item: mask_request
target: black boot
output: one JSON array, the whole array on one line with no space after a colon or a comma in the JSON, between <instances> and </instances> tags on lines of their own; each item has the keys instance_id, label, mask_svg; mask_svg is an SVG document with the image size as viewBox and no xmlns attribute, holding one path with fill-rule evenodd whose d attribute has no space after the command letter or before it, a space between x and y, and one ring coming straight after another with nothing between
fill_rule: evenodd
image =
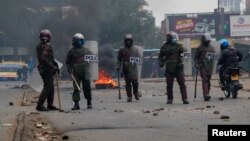
<instances>
[{"instance_id":1,"label":"black boot","mask_svg":"<svg viewBox=\"0 0 250 141\"><path fill-rule=\"evenodd\" d=\"M212 96L207 95L205 96L204 97L204 101L210 101L211 97Z\"/></svg>"},{"instance_id":2,"label":"black boot","mask_svg":"<svg viewBox=\"0 0 250 141\"><path fill-rule=\"evenodd\" d=\"M132 97L128 97L127 100L127 102L132 102Z\"/></svg>"},{"instance_id":3,"label":"black boot","mask_svg":"<svg viewBox=\"0 0 250 141\"><path fill-rule=\"evenodd\" d=\"M139 94L137 93L134 94L136 100L141 100L139 98Z\"/></svg>"},{"instance_id":4,"label":"black boot","mask_svg":"<svg viewBox=\"0 0 250 141\"><path fill-rule=\"evenodd\" d=\"M36 110L39 111L43 112L44 111L49 111L49 109L47 109L47 108L43 106L45 101L46 100L43 100L39 99L36 107Z\"/></svg>"},{"instance_id":5,"label":"black boot","mask_svg":"<svg viewBox=\"0 0 250 141\"><path fill-rule=\"evenodd\" d=\"M171 100L167 100L167 103L165 104L172 104L174 102Z\"/></svg>"},{"instance_id":6,"label":"black boot","mask_svg":"<svg viewBox=\"0 0 250 141\"><path fill-rule=\"evenodd\" d=\"M87 103L87 107L88 109L92 109L92 104L91 100L88 100Z\"/></svg>"},{"instance_id":7,"label":"black boot","mask_svg":"<svg viewBox=\"0 0 250 141\"><path fill-rule=\"evenodd\" d=\"M37 105L36 110L39 111L43 112L44 111L49 111L49 109L48 109L42 105Z\"/></svg>"},{"instance_id":8,"label":"black boot","mask_svg":"<svg viewBox=\"0 0 250 141\"><path fill-rule=\"evenodd\" d=\"M80 110L79 102L77 101L75 101L74 107L70 110Z\"/></svg>"},{"instance_id":9,"label":"black boot","mask_svg":"<svg viewBox=\"0 0 250 141\"><path fill-rule=\"evenodd\" d=\"M189 101L187 100L183 100L183 104L189 104Z\"/></svg>"},{"instance_id":10,"label":"black boot","mask_svg":"<svg viewBox=\"0 0 250 141\"><path fill-rule=\"evenodd\" d=\"M47 109L52 110L60 110L58 108L52 105L48 106L47 105Z\"/></svg>"}]
</instances>

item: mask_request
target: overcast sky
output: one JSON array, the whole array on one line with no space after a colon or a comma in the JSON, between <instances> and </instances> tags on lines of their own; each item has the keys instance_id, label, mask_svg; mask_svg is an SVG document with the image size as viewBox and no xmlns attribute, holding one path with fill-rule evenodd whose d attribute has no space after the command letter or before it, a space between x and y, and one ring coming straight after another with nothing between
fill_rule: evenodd
<instances>
[{"instance_id":1,"label":"overcast sky","mask_svg":"<svg viewBox=\"0 0 250 141\"><path fill-rule=\"evenodd\" d=\"M186 13L205 12L213 12L214 10L217 6L217 0L145 0L148 1L149 5L148 9L152 10L154 15L156 18L156 25L159 26L160 26L161 21L164 19L164 14L169 13Z\"/></svg>"}]
</instances>

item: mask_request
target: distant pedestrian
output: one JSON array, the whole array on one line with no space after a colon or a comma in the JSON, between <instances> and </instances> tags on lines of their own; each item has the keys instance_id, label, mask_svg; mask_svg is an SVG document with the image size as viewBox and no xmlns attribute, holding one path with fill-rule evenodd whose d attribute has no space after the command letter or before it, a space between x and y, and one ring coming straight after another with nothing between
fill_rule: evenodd
<instances>
[{"instance_id":1,"label":"distant pedestrian","mask_svg":"<svg viewBox=\"0 0 250 141\"><path fill-rule=\"evenodd\" d=\"M158 67L154 61L152 64L152 72L150 76L150 78L153 78L154 75L157 79L158 77Z\"/></svg>"},{"instance_id":2,"label":"distant pedestrian","mask_svg":"<svg viewBox=\"0 0 250 141\"><path fill-rule=\"evenodd\" d=\"M27 82L28 73L28 69L26 65L23 65L22 72L22 80L25 82Z\"/></svg>"}]
</instances>

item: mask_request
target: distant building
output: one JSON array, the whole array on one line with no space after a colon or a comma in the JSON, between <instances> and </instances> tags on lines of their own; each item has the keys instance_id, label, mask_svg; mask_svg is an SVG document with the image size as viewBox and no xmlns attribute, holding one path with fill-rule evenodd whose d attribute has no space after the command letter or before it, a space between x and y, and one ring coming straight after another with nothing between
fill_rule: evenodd
<instances>
[{"instance_id":1,"label":"distant building","mask_svg":"<svg viewBox=\"0 0 250 141\"><path fill-rule=\"evenodd\" d=\"M250 0L246 0L246 14L250 14Z\"/></svg>"},{"instance_id":2,"label":"distant building","mask_svg":"<svg viewBox=\"0 0 250 141\"><path fill-rule=\"evenodd\" d=\"M246 1L250 1L248 0L219 0L219 6L220 8L224 8L225 12L243 12L245 10L246 2Z\"/></svg>"}]
</instances>

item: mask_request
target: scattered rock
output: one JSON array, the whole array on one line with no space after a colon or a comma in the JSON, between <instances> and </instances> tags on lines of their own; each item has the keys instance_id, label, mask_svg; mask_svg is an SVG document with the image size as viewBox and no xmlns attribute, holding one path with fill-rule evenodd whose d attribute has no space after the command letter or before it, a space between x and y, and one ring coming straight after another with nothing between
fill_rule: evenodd
<instances>
[{"instance_id":1,"label":"scattered rock","mask_svg":"<svg viewBox=\"0 0 250 141\"><path fill-rule=\"evenodd\" d=\"M35 126L38 128L42 128L42 124L40 123L35 123Z\"/></svg>"},{"instance_id":2,"label":"scattered rock","mask_svg":"<svg viewBox=\"0 0 250 141\"><path fill-rule=\"evenodd\" d=\"M13 124L6 123L6 124L1 125L4 127L14 126L13 125Z\"/></svg>"},{"instance_id":3,"label":"scattered rock","mask_svg":"<svg viewBox=\"0 0 250 141\"><path fill-rule=\"evenodd\" d=\"M32 100L31 103L37 103L39 101L36 100Z\"/></svg>"},{"instance_id":4,"label":"scattered rock","mask_svg":"<svg viewBox=\"0 0 250 141\"><path fill-rule=\"evenodd\" d=\"M70 111L64 111L64 113L70 113Z\"/></svg>"},{"instance_id":5,"label":"scattered rock","mask_svg":"<svg viewBox=\"0 0 250 141\"><path fill-rule=\"evenodd\" d=\"M206 108L195 108L195 110L204 110Z\"/></svg>"},{"instance_id":6,"label":"scattered rock","mask_svg":"<svg viewBox=\"0 0 250 141\"><path fill-rule=\"evenodd\" d=\"M207 105L206 108L211 108L211 106L209 105Z\"/></svg>"},{"instance_id":7,"label":"scattered rock","mask_svg":"<svg viewBox=\"0 0 250 141\"><path fill-rule=\"evenodd\" d=\"M143 110L143 113L150 113L150 110Z\"/></svg>"},{"instance_id":8,"label":"scattered rock","mask_svg":"<svg viewBox=\"0 0 250 141\"><path fill-rule=\"evenodd\" d=\"M119 113L125 112L123 110L119 110L115 109L114 112Z\"/></svg>"},{"instance_id":9,"label":"scattered rock","mask_svg":"<svg viewBox=\"0 0 250 141\"><path fill-rule=\"evenodd\" d=\"M214 111L214 114L220 114L220 112L218 111Z\"/></svg>"},{"instance_id":10,"label":"scattered rock","mask_svg":"<svg viewBox=\"0 0 250 141\"><path fill-rule=\"evenodd\" d=\"M159 113L153 113L153 116L159 116Z\"/></svg>"},{"instance_id":11,"label":"scattered rock","mask_svg":"<svg viewBox=\"0 0 250 141\"><path fill-rule=\"evenodd\" d=\"M220 97L219 100L222 101L225 99L222 97Z\"/></svg>"},{"instance_id":12,"label":"scattered rock","mask_svg":"<svg viewBox=\"0 0 250 141\"><path fill-rule=\"evenodd\" d=\"M104 101L99 101L102 103Z\"/></svg>"},{"instance_id":13,"label":"scattered rock","mask_svg":"<svg viewBox=\"0 0 250 141\"><path fill-rule=\"evenodd\" d=\"M250 97L247 98L250 100Z\"/></svg>"},{"instance_id":14,"label":"scattered rock","mask_svg":"<svg viewBox=\"0 0 250 141\"><path fill-rule=\"evenodd\" d=\"M9 102L9 106L14 106L14 103L13 102Z\"/></svg>"},{"instance_id":15,"label":"scattered rock","mask_svg":"<svg viewBox=\"0 0 250 141\"><path fill-rule=\"evenodd\" d=\"M221 119L226 119L227 120L231 118L228 116L221 116Z\"/></svg>"},{"instance_id":16,"label":"scattered rock","mask_svg":"<svg viewBox=\"0 0 250 141\"><path fill-rule=\"evenodd\" d=\"M212 107L215 108L214 104Z\"/></svg>"},{"instance_id":17,"label":"scattered rock","mask_svg":"<svg viewBox=\"0 0 250 141\"><path fill-rule=\"evenodd\" d=\"M160 108L152 110L155 111L159 111L157 112L164 111L164 108Z\"/></svg>"},{"instance_id":18,"label":"scattered rock","mask_svg":"<svg viewBox=\"0 0 250 141\"><path fill-rule=\"evenodd\" d=\"M71 124L75 124L73 121Z\"/></svg>"},{"instance_id":19,"label":"scattered rock","mask_svg":"<svg viewBox=\"0 0 250 141\"><path fill-rule=\"evenodd\" d=\"M52 138L60 138L60 136L58 135L53 135Z\"/></svg>"},{"instance_id":20,"label":"scattered rock","mask_svg":"<svg viewBox=\"0 0 250 141\"><path fill-rule=\"evenodd\" d=\"M45 137L39 136L41 137L36 138L40 141L45 141L49 140Z\"/></svg>"},{"instance_id":21,"label":"scattered rock","mask_svg":"<svg viewBox=\"0 0 250 141\"><path fill-rule=\"evenodd\" d=\"M42 134L52 134L54 132L50 130L49 130L44 133ZM46 128L43 128L43 129L47 129ZM48 129L49 129L51 128L47 128Z\"/></svg>"},{"instance_id":22,"label":"scattered rock","mask_svg":"<svg viewBox=\"0 0 250 141\"><path fill-rule=\"evenodd\" d=\"M64 140L68 140L69 138L69 136L65 135L61 138Z\"/></svg>"},{"instance_id":23,"label":"scattered rock","mask_svg":"<svg viewBox=\"0 0 250 141\"><path fill-rule=\"evenodd\" d=\"M154 93L152 96L156 96Z\"/></svg>"}]
</instances>

